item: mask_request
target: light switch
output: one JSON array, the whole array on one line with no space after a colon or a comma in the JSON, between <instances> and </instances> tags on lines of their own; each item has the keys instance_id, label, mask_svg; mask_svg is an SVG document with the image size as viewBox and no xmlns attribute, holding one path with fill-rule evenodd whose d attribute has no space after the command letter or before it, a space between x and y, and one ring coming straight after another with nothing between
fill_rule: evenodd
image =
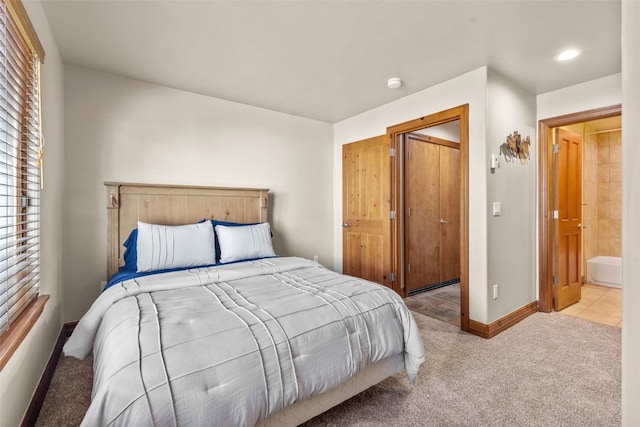
<instances>
[{"instance_id":1,"label":"light switch","mask_svg":"<svg viewBox=\"0 0 640 427\"><path fill-rule=\"evenodd\" d=\"M490 167L493 169L499 168L500 167L499 158L497 155L491 155L490 158Z\"/></svg>"},{"instance_id":2,"label":"light switch","mask_svg":"<svg viewBox=\"0 0 640 427\"><path fill-rule=\"evenodd\" d=\"M499 202L493 202L493 216L500 216L501 214L501 203Z\"/></svg>"}]
</instances>

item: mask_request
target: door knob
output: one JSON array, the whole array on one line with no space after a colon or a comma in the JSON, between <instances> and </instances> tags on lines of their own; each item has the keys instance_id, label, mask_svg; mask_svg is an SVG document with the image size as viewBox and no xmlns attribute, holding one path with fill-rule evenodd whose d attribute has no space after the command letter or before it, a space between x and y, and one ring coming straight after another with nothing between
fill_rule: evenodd
<instances>
[{"instance_id":1,"label":"door knob","mask_svg":"<svg viewBox=\"0 0 640 427\"><path fill-rule=\"evenodd\" d=\"M342 225L343 228L345 228L349 227L349 224L345 222L343 222Z\"/></svg>"},{"instance_id":2,"label":"door knob","mask_svg":"<svg viewBox=\"0 0 640 427\"><path fill-rule=\"evenodd\" d=\"M443 219L441 219L440 222L440 224L446 224L449 222Z\"/></svg>"}]
</instances>

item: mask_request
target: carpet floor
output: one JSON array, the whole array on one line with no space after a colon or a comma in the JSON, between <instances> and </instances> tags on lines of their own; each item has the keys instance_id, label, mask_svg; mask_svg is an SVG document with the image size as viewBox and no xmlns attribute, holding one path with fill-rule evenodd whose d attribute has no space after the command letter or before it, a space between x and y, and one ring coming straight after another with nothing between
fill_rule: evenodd
<instances>
[{"instance_id":1,"label":"carpet floor","mask_svg":"<svg viewBox=\"0 0 640 427\"><path fill-rule=\"evenodd\" d=\"M486 340L460 331L456 326L414 312L425 345L427 358L420 370L417 386L412 386L403 373L394 376L305 423L305 427L330 426L620 426L621 420L621 329L555 313L536 313L490 340ZM91 360L81 361L63 356L60 360L37 422L37 426L78 426L90 401L92 374Z\"/></svg>"}]
</instances>

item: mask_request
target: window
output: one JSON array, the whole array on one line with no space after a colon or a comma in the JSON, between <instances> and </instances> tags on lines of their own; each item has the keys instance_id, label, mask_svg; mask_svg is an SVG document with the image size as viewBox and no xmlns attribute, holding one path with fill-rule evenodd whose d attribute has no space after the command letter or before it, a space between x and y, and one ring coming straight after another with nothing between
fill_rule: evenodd
<instances>
[{"instance_id":1,"label":"window","mask_svg":"<svg viewBox=\"0 0 640 427\"><path fill-rule=\"evenodd\" d=\"M4 334L30 304L38 297L40 276L40 207L41 137L40 114L40 64L44 55L26 14L19 0L0 0L0 334Z\"/></svg>"}]
</instances>

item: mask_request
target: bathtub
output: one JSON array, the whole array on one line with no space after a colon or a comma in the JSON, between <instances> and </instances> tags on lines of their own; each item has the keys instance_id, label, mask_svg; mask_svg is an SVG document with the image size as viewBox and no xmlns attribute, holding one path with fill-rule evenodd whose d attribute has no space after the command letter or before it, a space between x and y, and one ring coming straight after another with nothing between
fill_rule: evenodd
<instances>
[{"instance_id":1,"label":"bathtub","mask_svg":"<svg viewBox=\"0 0 640 427\"><path fill-rule=\"evenodd\" d=\"M587 282L590 283L613 287L622 287L622 261L621 257L603 256L597 256L587 260Z\"/></svg>"}]
</instances>

